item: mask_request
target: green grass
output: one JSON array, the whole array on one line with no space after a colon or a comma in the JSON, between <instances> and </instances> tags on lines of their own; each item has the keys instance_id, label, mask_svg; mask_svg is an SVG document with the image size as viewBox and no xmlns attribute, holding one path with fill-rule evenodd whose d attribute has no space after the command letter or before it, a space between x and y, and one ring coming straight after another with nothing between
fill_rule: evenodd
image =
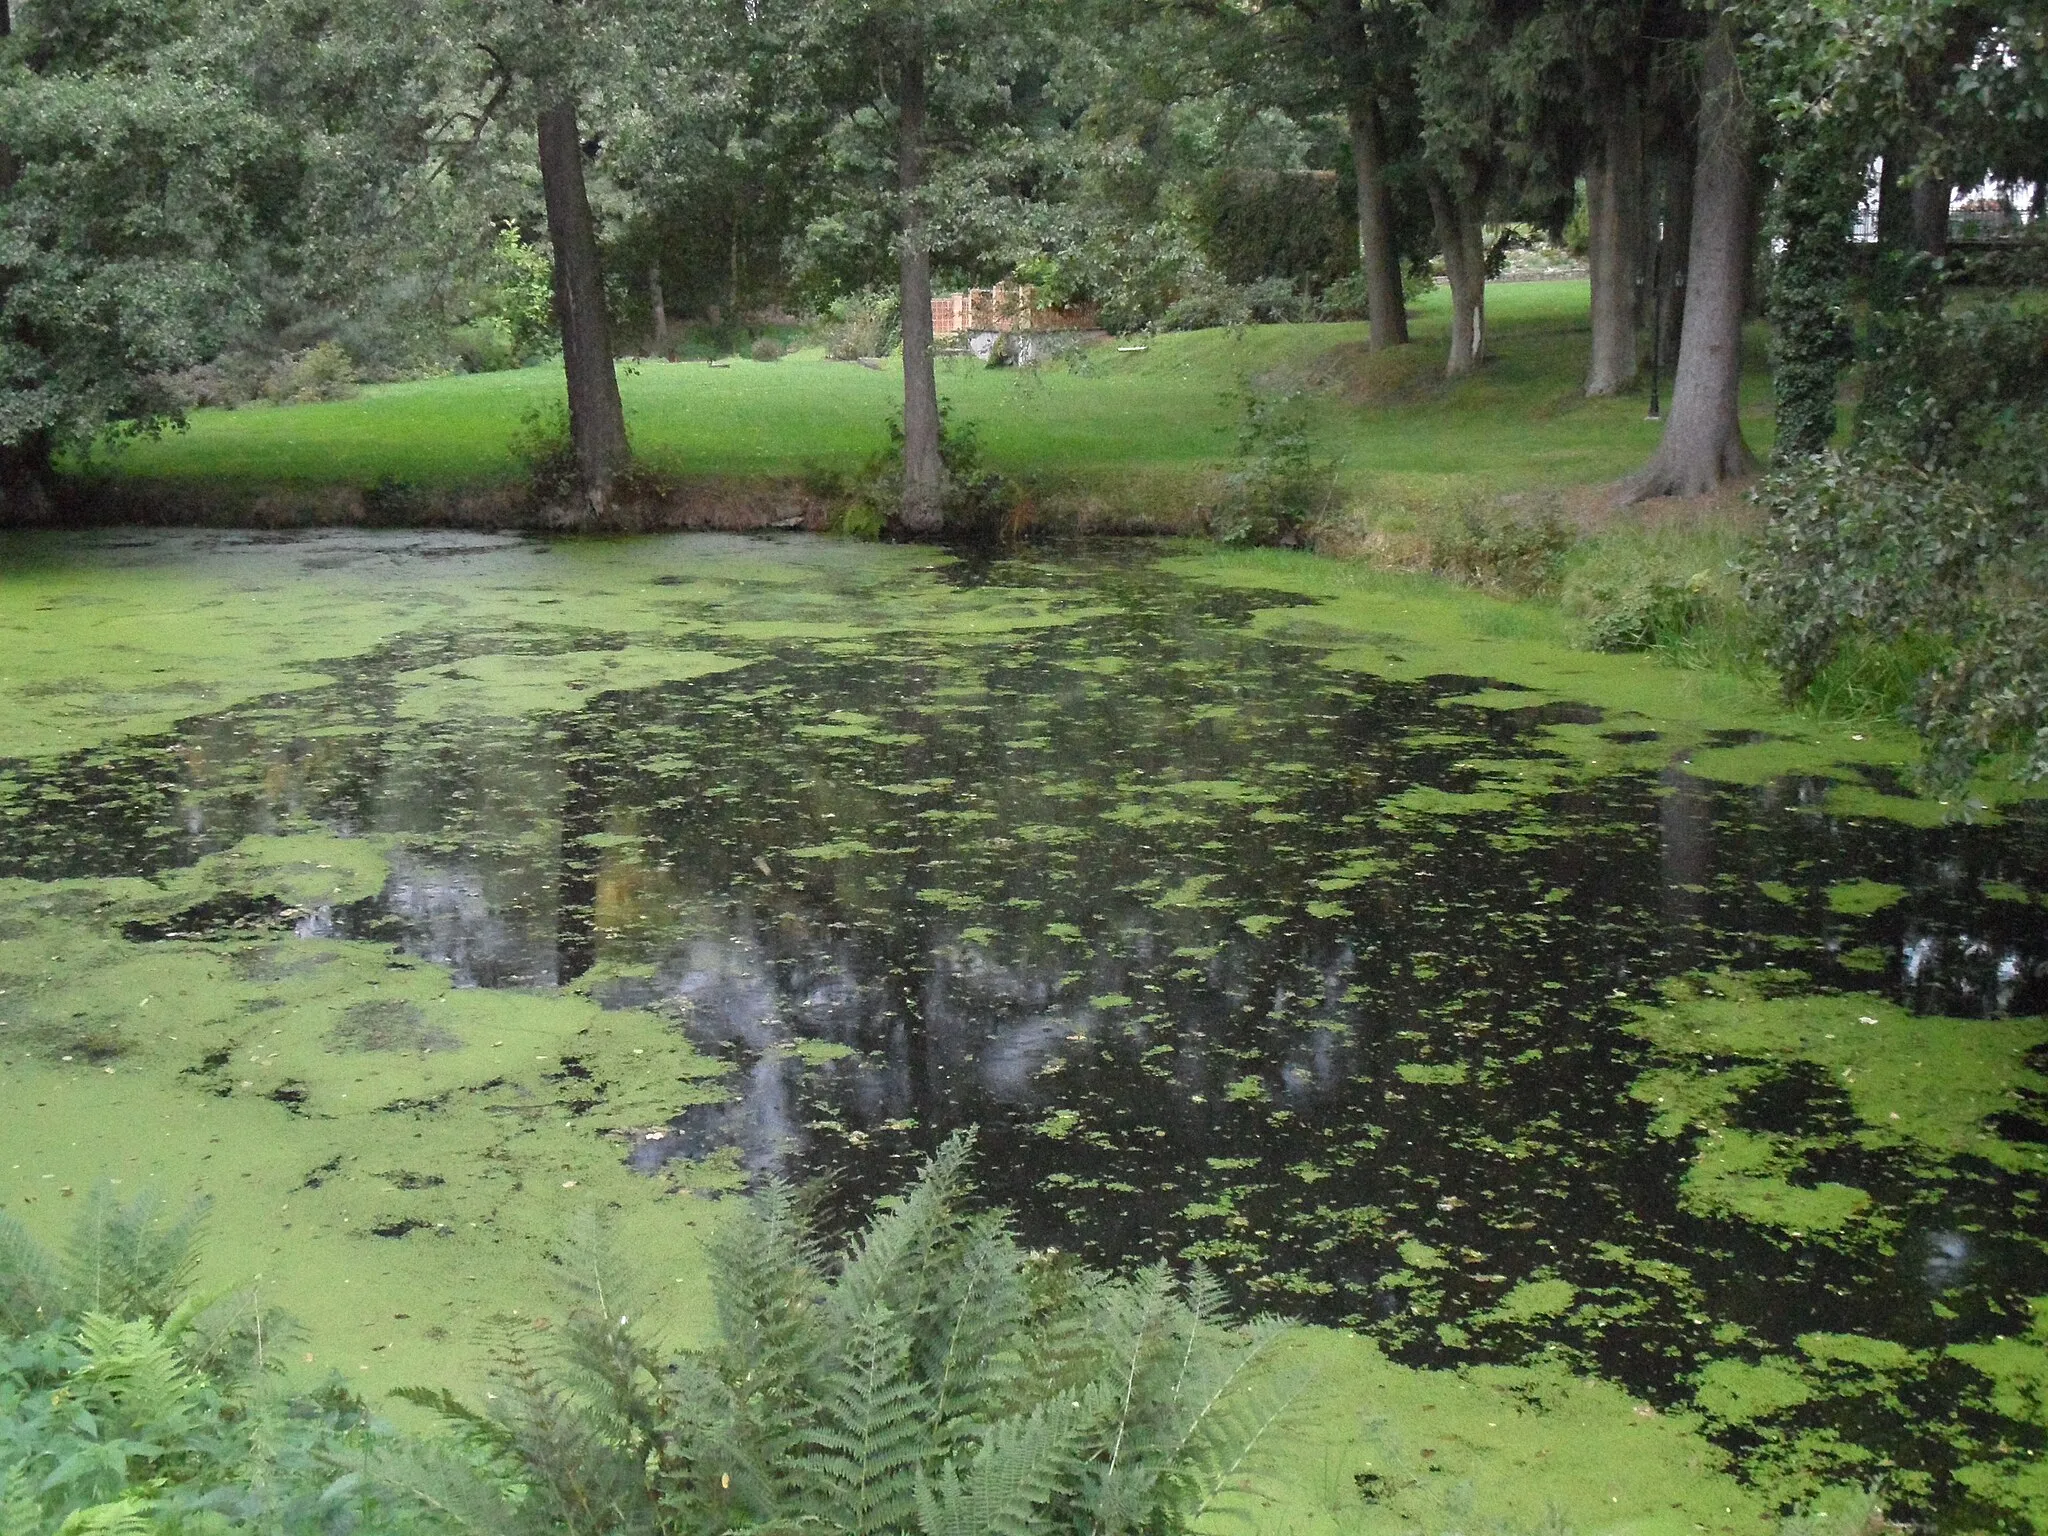
<instances>
[{"instance_id":1,"label":"green grass","mask_svg":"<svg viewBox=\"0 0 2048 1536\"><path fill-rule=\"evenodd\" d=\"M1157 336L1139 353L1107 345L1034 369L990 369L961 360L941 360L940 387L956 418L976 426L992 467L1068 481L1113 481L1203 472L1228 462L1234 450L1240 380L1314 389L1317 430L1352 493L1434 501L1437 492L1492 492L1600 481L1626 472L1651 452L1659 427L1644 421L1644 397L1588 402L1578 390L1589 340L1585 283L1499 284L1488 291L1493 362L1476 378L1446 387L1440 379L1448 300L1441 289L1415 309L1415 348L1368 360L1363 324L1273 326ZM193 412L188 429L130 447L104 462L116 476L240 485L370 485L387 478L429 488L495 482L518 472L511 445L526 418L563 398L556 367L373 386L348 402ZM831 363L812 350L772 363L627 363L620 372L630 431L638 454L664 472L707 477L761 477L855 468L880 447L900 397L900 367ZM1759 406L1769 393L1759 366L1748 390ZM1752 446L1765 447L1768 421L1754 420Z\"/></svg>"}]
</instances>

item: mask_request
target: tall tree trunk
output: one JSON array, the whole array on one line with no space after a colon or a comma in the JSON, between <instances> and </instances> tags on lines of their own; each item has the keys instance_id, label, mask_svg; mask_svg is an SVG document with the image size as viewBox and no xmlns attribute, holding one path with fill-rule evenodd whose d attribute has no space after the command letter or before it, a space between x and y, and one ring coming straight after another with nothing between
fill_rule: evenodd
<instances>
[{"instance_id":1,"label":"tall tree trunk","mask_svg":"<svg viewBox=\"0 0 2048 1536\"><path fill-rule=\"evenodd\" d=\"M1372 96L1355 94L1349 103L1348 119L1356 182L1357 219L1361 272L1366 286L1371 350L1377 351L1409 342L1403 287L1393 237L1393 207L1384 172L1384 135L1378 103Z\"/></svg>"},{"instance_id":2,"label":"tall tree trunk","mask_svg":"<svg viewBox=\"0 0 2048 1536\"><path fill-rule=\"evenodd\" d=\"M1662 285L1659 354L1668 368L1676 361L1682 333L1692 221L1692 200L1694 149L1689 139L1670 157L1665 166L1662 253L1658 263Z\"/></svg>"},{"instance_id":3,"label":"tall tree trunk","mask_svg":"<svg viewBox=\"0 0 2048 1536\"><path fill-rule=\"evenodd\" d=\"M582 150L574 100L564 100L544 111L538 119L539 161L553 256L553 297L563 348L571 431L586 507L595 516L608 509L612 482L630 455L608 329L595 231L585 185Z\"/></svg>"},{"instance_id":4,"label":"tall tree trunk","mask_svg":"<svg viewBox=\"0 0 2048 1536\"><path fill-rule=\"evenodd\" d=\"M1913 184L1911 190L1911 223L1913 248L1923 254L1935 258L1946 257L1949 249L1949 211L1953 187L1949 180L1924 173Z\"/></svg>"},{"instance_id":5,"label":"tall tree trunk","mask_svg":"<svg viewBox=\"0 0 2048 1536\"><path fill-rule=\"evenodd\" d=\"M1639 326L1642 303L1644 206L1640 99L1632 82L1603 91L1602 130L1599 158L1587 173L1592 340L1585 394L1595 397L1618 395L1635 383L1639 370Z\"/></svg>"},{"instance_id":6,"label":"tall tree trunk","mask_svg":"<svg viewBox=\"0 0 2048 1536\"><path fill-rule=\"evenodd\" d=\"M1724 18L1707 41L1703 54L1697 168L1694 180L1686 304L1670 408L1661 442L1651 461L1621 486L1622 499L1632 501L1658 496L1707 494L1729 480L1753 473L1757 464L1742 437L1739 413L1743 300L1750 255L1751 192L1754 172L1748 105L1743 95L1729 26Z\"/></svg>"},{"instance_id":7,"label":"tall tree trunk","mask_svg":"<svg viewBox=\"0 0 2048 1536\"><path fill-rule=\"evenodd\" d=\"M1450 289L1452 320L1446 377L1459 377L1476 371L1484 356L1485 246L1483 232L1483 205L1478 197L1452 188L1434 174L1427 177L1427 188Z\"/></svg>"},{"instance_id":8,"label":"tall tree trunk","mask_svg":"<svg viewBox=\"0 0 2048 1536\"><path fill-rule=\"evenodd\" d=\"M899 260L904 389L904 468L901 528L913 534L936 533L943 522L944 465L940 454L940 420L934 371L930 263L921 193L926 109L924 59L913 47L902 64L898 157L899 188L903 207Z\"/></svg>"},{"instance_id":9,"label":"tall tree trunk","mask_svg":"<svg viewBox=\"0 0 2048 1536\"><path fill-rule=\"evenodd\" d=\"M1902 185L1898 173L1904 149L1897 140L1885 145L1879 169L1876 238L1881 249L1897 250L1905 245L1911 225L1909 190Z\"/></svg>"},{"instance_id":10,"label":"tall tree trunk","mask_svg":"<svg viewBox=\"0 0 2048 1536\"><path fill-rule=\"evenodd\" d=\"M650 265L648 277L652 319L652 354L657 357L666 357L668 353L668 325L660 264L656 262Z\"/></svg>"}]
</instances>

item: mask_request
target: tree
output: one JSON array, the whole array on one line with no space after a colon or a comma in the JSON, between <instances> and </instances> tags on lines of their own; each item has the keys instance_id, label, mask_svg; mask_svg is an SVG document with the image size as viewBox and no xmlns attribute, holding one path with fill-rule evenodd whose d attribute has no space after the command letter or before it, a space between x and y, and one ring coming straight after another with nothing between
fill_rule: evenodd
<instances>
[{"instance_id":1,"label":"tree","mask_svg":"<svg viewBox=\"0 0 2048 1536\"><path fill-rule=\"evenodd\" d=\"M53 458L61 451L88 448L106 433L152 433L179 418L161 377L204 359L252 305L245 268L261 260L264 171L275 161L275 131L202 40L183 34L191 18L153 7L91 9L35 7L5 42L6 73L0 84L0 457L0 509L17 518L46 511Z\"/></svg>"},{"instance_id":2,"label":"tree","mask_svg":"<svg viewBox=\"0 0 2048 1536\"><path fill-rule=\"evenodd\" d=\"M1670 407L1660 444L1650 462L1622 485L1623 500L1702 495L1754 472L1757 464L1742 435L1739 412L1744 290L1750 263L1750 224L1754 166L1750 106L1738 66L1731 18L1719 17L1701 47L1697 159L1693 181L1686 301Z\"/></svg>"},{"instance_id":3,"label":"tree","mask_svg":"<svg viewBox=\"0 0 2048 1536\"><path fill-rule=\"evenodd\" d=\"M1585 394L1595 398L1623 393L1635 383L1641 362L1639 337L1650 236L1646 97L1651 87L1651 52L1641 7L1628 4L1578 8L1582 79L1592 127L1584 176L1588 229L1591 341Z\"/></svg>"},{"instance_id":4,"label":"tree","mask_svg":"<svg viewBox=\"0 0 2048 1536\"><path fill-rule=\"evenodd\" d=\"M584 150L574 97L564 95L542 109L537 120L538 156L554 260L554 305L562 341L570 426L581 486L591 514L601 517L609 502L612 482L631 457L611 344L597 240L583 173Z\"/></svg>"},{"instance_id":5,"label":"tree","mask_svg":"<svg viewBox=\"0 0 2048 1536\"><path fill-rule=\"evenodd\" d=\"M946 481L934 360L931 298L934 253L942 244L963 255L994 243L992 225L1011 201L1002 184L1006 152L1017 148L1019 110L1043 67L1044 26L1030 0L971 5L967 0L812 0L803 14L800 50L826 139L824 210L807 235L824 248L853 241L873 253L878 235L892 245L903 335L903 485L899 527L909 534L935 534L943 524Z\"/></svg>"},{"instance_id":6,"label":"tree","mask_svg":"<svg viewBox=\"0 0 2048 1536\"><path fill-rule=\"evenodd\" d=\"M1380 0L1294 0L1285 8L1296 23L1286 31L1296 67L1328 79L1327 93L1342 110L1352 168L1360 272L1366 296L1370 347L1377 351L1409 341L1402 274L1399 221L1389 174L1395 157L1390 117L1413 123L1412 65L1419 42L1407 10Z\"/></svg>"},{"instance_id":7,"label":"tree","mask_svg":"<svg viewBox=\"0 0 2048 1536\"><path fill-rule=\"evenodd\" d=\"M602 150L603 133L586 138L578 116L585 98L616 66L622 49L620 9L606 0L445 0L437 11L406 13L421 31L450 39L473 61L461 118L468 126L467 143L475 147L508 122L531 123L553 263L552 304L562 344L569 422L581 492L589 515L601 516L609 504L613 479L628 461L629 449L612 348L599 243L587 188L586 163Z\"/></svg>"},{"instance_id":8,"label":"tree","mask_svg":"<svg viewBox=\"0 0 2048 1536\"><path fill-rule=\"evenodd\" d=\"M1446 375L1454 378L1476 371L1485 356L1485 285L1488 266L1483 224L1507 171L1504 155L1511 104L1496 68L1506 51L1510 22L1489 0L1432 0L1417 9L1422 48L1415 70L1423 123L1424 179L1450 291L1452 319Z\"/></svg>"}]
</instances>

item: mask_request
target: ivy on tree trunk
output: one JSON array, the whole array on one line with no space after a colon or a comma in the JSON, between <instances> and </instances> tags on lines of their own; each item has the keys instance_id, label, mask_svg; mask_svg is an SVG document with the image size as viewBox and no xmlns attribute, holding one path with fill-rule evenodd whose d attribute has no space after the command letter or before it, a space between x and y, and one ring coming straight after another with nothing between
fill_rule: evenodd
<instances>
[{"instance_id":1,"label":"ivy on tree trunk","mask_svg":"<svg viewBox=\"0 0 2048 1536\"><path fill-rule=\"evenodd\" d=\"M571 433L581 486L589 513L600 516L608 509L613 479L629 460L629 448L609 336L595 231L585 185L583 155L574 100L564 99L543 112L538 119L539 161L553 256L553 297L562 341Z\"/></svg>"},{"instance_id":2,"label":"ivy on tree trunk","mask_svg":"<svg viewBox=\"0 0 2048 1536\"><path fill-rule=\"evenodd\" d=\"M1770 291L1777 432L1774 456L1782 462L1818 454L1828 446L1836 427L1839 374L1850 354L1852 337L1848 317L1849 244L1856 209L1865 191L1860 155L1820 125L1801 123L1779 158L1771 230L1779 249Z\"/></svg>"}]
</instances>

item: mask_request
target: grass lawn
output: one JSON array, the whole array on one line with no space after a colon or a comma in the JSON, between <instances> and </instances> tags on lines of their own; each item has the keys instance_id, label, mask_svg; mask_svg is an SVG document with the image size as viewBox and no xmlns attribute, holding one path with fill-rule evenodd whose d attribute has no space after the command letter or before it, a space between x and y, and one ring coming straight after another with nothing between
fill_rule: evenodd
<instances>
[{"instance_id":1,"label":"grass lawn","mask_svg":"<svg viewBox=\"0 0 2048 1536\"><path fill-rule=\"evenodd\" d=\"M1588 402L1578 390L1588 344L1588 286L1583 282L1499 284L1488 290L1493 361L1478 377L1447 388L1440 378L1449 298L1441 288L1414 309L1416 347L1369 358L1362 324L1289 325L1163 335L1130 353L1109 344L1033 369L991 369L962 360L941 360L940 387L956 418L975 424L992 467L1070 481L1170 479L1220 466L1234 451L1240 380L1311 390L1318 432L1353 492L1432 500L1441 492L1496 491L1607 480L1643 461L1660 429L1644 420L1644 397ZM430 488L493 482L517 473L511 445L526 418L563 398L559 370L543 368L373 386L349 402L194 412L188 429L125 449L106 462L116 476L236 484L368 486L386 478ZM879 447L900 398L900 369L828 362L813 350L772 363L624 363L620 380L635 449L658 469L689 476L758 477L855 468ZM1759 346L1748 384L1752 447L1766 446L1768 389Z\"/></svg>"}]
</instances>

